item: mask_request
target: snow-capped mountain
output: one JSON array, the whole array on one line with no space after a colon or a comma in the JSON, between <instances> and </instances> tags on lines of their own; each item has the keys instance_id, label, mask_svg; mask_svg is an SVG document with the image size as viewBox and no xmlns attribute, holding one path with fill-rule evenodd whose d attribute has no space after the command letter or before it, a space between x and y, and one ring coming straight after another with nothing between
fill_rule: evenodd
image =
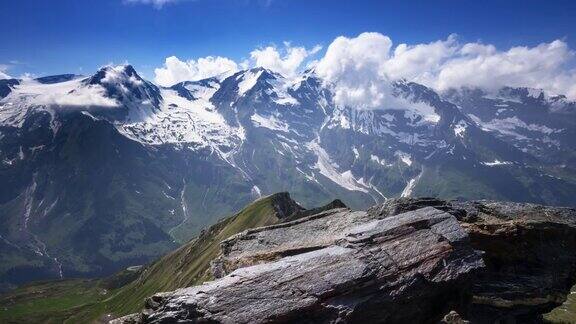
<instances>
[{"instance_id":1,"label":"snow-capped mountain","mask_svg":"<svg viewBox=\"0 0 576 324\"><path fill-rule=\"evenodd\" d=\"M440 94L424 86L399 79L390 85L394 99L384 107L369 110L336 105L332 87L310 70L293 79L263 68L241 71L227 77L184 82L168 87L159 87L141 78L130 65L104 67L91 76L62 75L29 80L0 80L0 233L1 281L14 285L35 278L102 275L124 266L144 262L176 246L174 240L185 240L203 228L258 197L280 191L288 191L304 206L319 205L339 196L352 208L363 208L390 197L420 195L470 199L489 198L575 206L576 180L575 159L576 111L574 102L530 89L506 88L492 94L480 89L456 89Z\"/></svg>"},{"instance_id":2,"label":"snow-capped mountain","mask_svg":"<svg viewBox=\"0 0 576 324\"><path fill-rule=\"evenodd\" d=\"M485 130L510 143L519 149L532 155L550 164L574 166L576 162L574 154L576 147L576 126L574 117L576 113L576 103L569 101L563 96L549 96L541 90L526 88L503 88L495 93L489 93L480 89L465 89L451 90L444 95L447 99L460 105L462 111Z\"/></svg>"}]
</instances>

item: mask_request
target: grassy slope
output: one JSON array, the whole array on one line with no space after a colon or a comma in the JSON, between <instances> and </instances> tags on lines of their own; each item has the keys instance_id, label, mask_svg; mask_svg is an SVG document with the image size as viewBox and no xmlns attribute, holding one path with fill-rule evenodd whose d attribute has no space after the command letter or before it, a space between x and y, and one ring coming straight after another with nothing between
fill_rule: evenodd
<instances>
[{"instance_id":1,"label":"grassy slope","mask_svg":"<svg viewBox=\"0 0 576 324\"><path fill-rule=\"evenodd\" d=\"M98 286L95 280L66 280L64 281L38 283L25 286L17 290L0 300L0 323L61 323L71 314L68 310L84 303L92 303L106 297L106 290Z\"/></svg>"},{"instance_id":2,"label":"grassy slope","mask_svg":"<svg viewBox=\"0 0 576 324\"><path fill-rule=\"evenodd\" d=\"M137 279L119 288L103 289L103 280L69 280L31 285L17 290L0 300L0 322L33 322L56 323L60 322L77 323L91 322L104 318L109 314L123 315L141 310L145 298L157 292L167 291L200 283L211 279L209 272L210 261L219 253L219 243L230 236L246 229L276 223L278 219L272 205L274 195L257 201L247 207L237 214L218 223L204 232L197 238L155 262L142 271Z\"/></svg>"}]
</instances>

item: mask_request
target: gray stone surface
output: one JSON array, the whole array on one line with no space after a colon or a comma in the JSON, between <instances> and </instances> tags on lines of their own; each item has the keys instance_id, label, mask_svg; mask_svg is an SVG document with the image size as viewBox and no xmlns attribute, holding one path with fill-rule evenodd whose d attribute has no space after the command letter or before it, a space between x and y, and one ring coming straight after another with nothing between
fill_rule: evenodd
<instances>
[{"instance_id":1,"label":"gray stone surface","mask_svg":"<svg viewBox=\"0 0 576 324\"><path fill-rule=\"evenodd\" d=\"M260 323L280 322L301 323L448 323L540 322L542 315L562 303L576 279L576 210L525 204L485 201L465 202L403 198L389 200L364 212L354 212L344 208L336 208L275 225L246 231L223 241L221 255L213 264L213 270L219 279L202 285L154 295L147 300L146 307L142 312L116 321L120 323L164 323L183 322Z\"/></svg>"},{"instance_id":2,"label":"gray stone surface","mask_svg":"<svg viewBox=\"0 0 576 324\"><path fill-rule=\"evenodd\" d=\"M395 322L439 320L450 310L447 306L458 304L465 296L462 292L469 276L484 266L481 257L467 242L467 235L453 216L431 207L379 220L370 220L365 212L351 212L347 210L335 210L331 213L247 232L232 238L225 243L228 252L224 255L243 265L220 279L198 286L155 295L147 301L147 308L140 316L140 321L148 323L167 323L179 321L212 321L226 323L298 322L381 321ZM283 256L262 264L261 256L267 252ZM399 304L406 311L400 311Z\"/></svg>"},{"instance_id":3,"label":"gray stone surface","mask_svg":"<svg viewBox=\"0 0 576 324\"><path fill-rule=\"evenodd\" d=\"M509 321L521 323L540 322L543 315L564 302L571 288L576 282L576 210L572 208L551 207L525 203L486 201L459 202L427 198L402 198L389 200L368 210L368 214L375 218L386 218L399 213L429 206L445 211L457 217L461 225L469 235L470 243L474 248L483 252L486 269L477 276L472 284L472 303L466 307L466 313L460 313L473 322L492 323L499 321Z\"/></svg>"}]
</instances>

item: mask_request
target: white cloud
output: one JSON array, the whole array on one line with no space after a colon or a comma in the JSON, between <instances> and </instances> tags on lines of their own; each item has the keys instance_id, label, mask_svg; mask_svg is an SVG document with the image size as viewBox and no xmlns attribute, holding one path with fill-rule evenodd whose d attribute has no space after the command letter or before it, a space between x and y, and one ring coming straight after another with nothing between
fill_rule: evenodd
<instances>
[{"instance_id":1,"label":"white cloud","mask_svg":"<svg viewBox=\"0 0 576 324\"><path fill-rule=\"evenodd\" d=\"M124 0L124 3L130 4L131 3L140 4L144 4L153 5L155 8L160 9L165 5L170 3L174 3L184 1L182 0Z\"/></svg>"},{"instance_id":2,"label":"white cloud","mask_svg":"<svg viewBox=\"0 0 576 324\"><path fill-rule=\"evenodd\" d=\"M17 78L23 81L34 81L32 80L38 77L35 74L27 72L23 73Z\"/></svg>"},{"instance_id":3,"label":"white cloud","mask_svg":"<svg viewBox=\"0 0 576 324\"><path fill-rule=\"evenodd\" d=\"M389 96L390 91L386 76L383 72L383 63L388 61L392 42L388 37L378 33L363 33L355 38L338 37L328 47L325 55L316 65L315 72L332 86L337 104L365 108L371 108L381 106Z\"/></svg>"},{"instance_id":4,"label":"white cloud","mask_svg":"<svg viewBox=\"0 0 576 324\"><path fill-rule=\"evenodd\" d=\"M113 99L109 98L104 95L104 89L100 86L92 86L83 88L61 95L48 94L45 98L47 104L55 104L63 106L88 106L111 107L117 107L118 103Z\"/></svg>"},{"instance_id":5,"label":"white cloud","mask_svg":"<svg viewBox=\"0 0 576 324\"><path fill-rule=\"evenodd\" d=\"M253 66L263 67L279 73L286 77L292 77L296 75L307 58L319 52L322 48L321 46L317 45L311 49L307 49L304 47L294 47L288 42L284 42L284 49L279 49L274 46L269 46L253 50L250 54Z\"/></svg>"},{"instance_id":6,"label":"white cloud","mask_svg":"<svg viewBox=\"0 0 576 324\"><path fill-rule=\"evenodd\" d=\"M237 63L225 57L207 57L194 60L182 61L175 57L167 58L164 66L155 70L157 84L169 85L186 80L195 80L237 70L260 66L270 69L290 78L306 68L314 67L317 74L333 87L336 100L340 104L364 108L378 107L384 104L398 104L390 94L390 81L404 78L440 90L462 86L477 87L492 90L505 86L541 88L552 94L564 94L576 100L576 53L561 39L531 47L519 46L503 50L492 45L478 42L460 43L456 35L450 35L446 39L420 44L400 44L395 46L388 36L378 33L363 33L355 37L336 37L328 47L324 56L315 57L321 50L320 45L310 49L285 42L283 47L267 46L251 51L248 59Z\"/></svg>"},{"instance_id":7,"label":"white cloud","mask_svg":"<svg viewBox=\"0 0 576 324\"><path fill-rule=\"evenodd\" d=\"M405 78L417 82L425 83L442 69L442 65L448 57L453 56L457 51L456 47L457 41L455 35L450 35L447 40L441 40L425 44L410 45L404 44L399 44L394 50L389 60L383 61L381 68L390 78L394 79Z\"/></svg>"},{"instance_id":8,"label":"white cloud","mask_svg":"<svg viewBox=\"0 0 576 324\"><path fill-rule=\"evenodd\" d=\"M525 86L535 88L541 88L552 93L563 94L576 98L576 71L568 68L575 56L574 52L570 50L564 41L556 40L549 43L545 43L532 47L514 47L506 51L497 51L494 46L475 43L456 45L459 51L442 65L442 69L432 77L428 84L438 89L443 90L451 87L466 86L476 86L488 89L493 89L504 86Z\"/></svg>"},{"instance_id":9,"label":"white cloud","mask_svg":"<svg viewBox=\"0 0 576 324\"><path fill-rule=\"evenodd\" d=\"M439 90L462 86L479 87L489 90L493 90L505 86L541 88L553 94L564 94L576 100L576 70L570 67L576 65L575 52L571 50L565 42L557 40L532 47L520 46L503 51L490 44L474 43L461 44L453 34L446 39L423 44L410 45L400 44L394 47L389 37L378 33L363 33L354 38L338 37L329 46L325 56L316 65L316 72L334 87L336 99L339 104L370 108L380 106L393 100L390 96L389 81L403 78L423 84Z\"/></svg>"},{"instance_id":10,"label":"white cloud","mask_svg":"<svg viewBox=\"0 0 576 324\"><path fill-rule=\"evenodd\" d=\"M238 70L238 64L232 60L227 58L218 56L216 57L210 56L202 58L196 60L192 59L187 61L183 61L174 56L166 58L166 59L163 67L155 69L155 82L163 86L170 86L183 81L193 81L223 74L230 74Z\"/></svg>"},{"instance_id":11,"label":"white cloud","mask_svg":"<svg viewBox=\"0 0 576 324\"><path fill-rule=\"evenodd\" d=\"M44 105L56 105L73 107L74 106L88 106L111 107L117 107L118 103L113 99L106 96L104 88L101 85L81 86L82 79L78 79L52 84L42 84L30 78L22 78L22 83L14 91L23 95L19 96L17 100L24 100L27 104Z\"/></svg>"},{"instance_id":12,"label":"white cloud","mask_svg":"<svg viewBox=\"0 0 576 324\"><path fill-rule=\"evenodd\" d=\"M321 46L317 45L311 49L307 49L304 47L293 47L286 41L282 50L274 46L270 46L253 50L250 54L250 58L242 61L238 63L228 58L217 56L211 56L183 61L174 56L166 58L165 62L163 67L155 69L155 82L160 85L165 86L170 86L179 82L198 80L215 76L227 76L241 69L248 69L254 67L263 67L279 73L286 77L293 77L299 72L308 58L321 50Z\"/></svg>"},{"instance_id":13,"label":"white cloud","mask_svg":"<svg viewBox=\"0 0 576 324\"><path fill-rule=\"evenodd\" d=\"M7 71L9 67L8 65L0 64L0 79L10 79L11 77L5 72Z\"/></svg>"}]
</instances>

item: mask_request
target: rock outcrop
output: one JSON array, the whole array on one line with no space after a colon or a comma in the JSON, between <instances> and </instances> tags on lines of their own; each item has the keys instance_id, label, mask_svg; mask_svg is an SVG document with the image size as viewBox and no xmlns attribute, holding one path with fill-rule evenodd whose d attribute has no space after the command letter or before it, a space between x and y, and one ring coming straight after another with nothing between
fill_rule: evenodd
<instances>
[{"instance_id":1,"label":"rock outcrop","mask_svg":"<svg viewBox=\"0 0 576 324\"><path fill-rule=\"evenodd\" d=\"M455 216L469 236L471 245L476 249L482 251L486 269L479 274L472 284L472 303L467 308L466 317L473 322L484 323L514 321L521 323L537 322L541 320L541 315L550 311L564 302L568 293L576 281L576 209L549 207L532 204L484 201L462 202L446 202L441 199L395 199L369 209L368 213L376 219L428 206L445 211Z\"/></svg>"},{"instance_id":2,"label":"rock outcrop","mask_svg":"<svg viewBox=\"0 0 576 324\"><path fill-rule=\"evenodd\" d=\"M352 211L346 208L334 208L283 223L249 230L233 236L222 242L220 255L212 264L213 275L220 279L196 286L158 294L147 299L145 311L116 320L121 323L162 323L185 322L254 323L285 322L308 323L436 323L441 321L447 323L488 323L502 321L535 322L541 319L541 315L563 302L576 278L576 210L534 205L483 201L471 202L449 202L436 199L403 199L391 199L366 211Z\"/></svg>"}]
</instances>

